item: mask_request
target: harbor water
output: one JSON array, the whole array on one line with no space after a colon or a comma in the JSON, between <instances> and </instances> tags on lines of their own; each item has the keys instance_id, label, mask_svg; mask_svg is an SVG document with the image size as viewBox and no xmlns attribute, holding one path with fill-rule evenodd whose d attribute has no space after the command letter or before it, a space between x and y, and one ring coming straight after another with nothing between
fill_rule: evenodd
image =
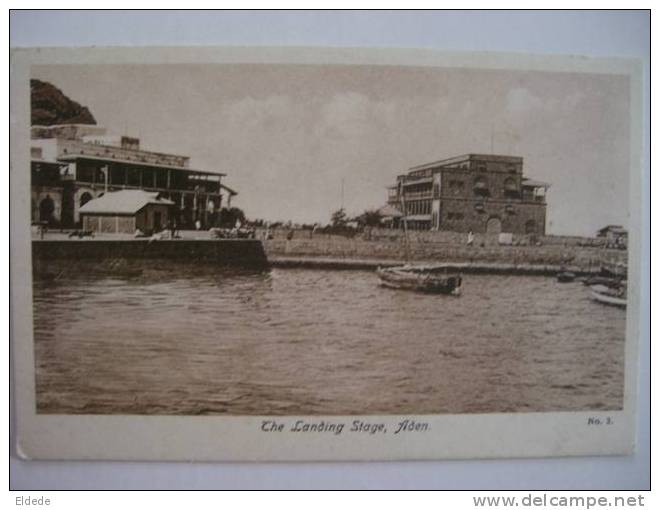
<instances>
[{"instance_id":1,"label":"harbor water","mask_svg":"<svg viewBox=\"0 0 660 510\"><path fill-rule=\"evenodd\" d=\"M220 269L211 265L192 266L170 261L150 261L149 266L112 271L61 262L52 263L34 279L34 331L38 413L230 415L492 413L621 409L623 398L625 311L590 301L588 288L579 283L560 284L548 277L488 275L464 275L462 297L423 294L380 287L375 272L290 269L263 271Z\"/></svg>"}]
</instances>

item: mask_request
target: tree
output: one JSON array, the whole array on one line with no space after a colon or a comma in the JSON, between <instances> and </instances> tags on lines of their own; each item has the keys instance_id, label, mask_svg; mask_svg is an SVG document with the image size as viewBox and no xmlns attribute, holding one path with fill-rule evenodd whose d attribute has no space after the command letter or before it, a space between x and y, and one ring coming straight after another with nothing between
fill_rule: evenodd
<instances>
[{"instance_id":1,"label":"tree","mask_svg":"<svg viewBox=\"0 0 660 510\"><path fill-rule=\"evenodd\" d=\"M229 210L230 214L231 213L235 219L235 222L240 220L241 224L245 224L247 220L246 221L246 217L244 213L241 208L235 207L231 207Z\"/></svg>"},{"instance_id":2,"label":"tree","mask_svg":"<svg viewBox=\"0 0 660 510\"><path fill-rule=\"evenodd\" d=\"M232 207L230 208L222 208L220 212L220 217L219 221L220 227L227 228L232 228L236 226L237 221L240 221L241 224L245 224L246 220L245 214L240 208L236 207Z\"/></svg>"},{"instance_id":3,"label":"tree","mask_svg":"<svg viewBox=\"0 0 660 510\"><path fill-rule=\"evenodd\" d=\"M359 224L363 226L367 226L376 227L380 225L382 217L381 212L377 209L373 209L371 210L365 210L361 215L356 218L356 220Z\"/></svg>"},{"instance_id":4,"label":"tree","mask_svg":"<svg viewBox=\"0 0 660 510\"><path fill-rule=\"evenodd\" d=\"M342 207L340 209L332 213L331 220L331 226L334 228L342 228L346 226L348 219L345 211Z\"/></svg>"}]
</instances>

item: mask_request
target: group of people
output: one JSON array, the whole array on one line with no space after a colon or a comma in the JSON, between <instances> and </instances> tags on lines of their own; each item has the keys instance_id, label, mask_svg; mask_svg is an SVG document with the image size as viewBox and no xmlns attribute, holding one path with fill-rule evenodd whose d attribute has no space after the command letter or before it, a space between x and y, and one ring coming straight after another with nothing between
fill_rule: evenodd
<instances>
[{"instance_id":1,"label":"group of people","mask_svg":"<svg viewBox=\"0 0 660 510\"><path fill-rule=\"evenodd\" d=\"M158 231L154 230L154 232L150 235L144 232L140 228L136 228L134 235L135 238L140 238L149 237L155 240L158 239L175 239L179 237L177 234L178 228L176 221L172 219L170 219L167 224L166 228L162 230Z\"/></svg>"}]
</instances>

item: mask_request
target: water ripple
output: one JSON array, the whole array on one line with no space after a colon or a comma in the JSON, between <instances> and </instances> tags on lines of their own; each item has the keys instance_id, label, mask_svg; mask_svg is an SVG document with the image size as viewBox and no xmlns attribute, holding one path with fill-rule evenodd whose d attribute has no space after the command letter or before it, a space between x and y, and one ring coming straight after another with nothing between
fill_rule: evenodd
<instances>
[{"instance_id":1,"label":"water ripple","mask_svg":"<svg viewBox=\"0 0 660 510\"><path fill-rule=\"evenodd\" d=\"M282 270L251 272L161 262L125 276L94 272L94 267L48 267L45 277L34 277L34 317L38 410L43 413L204 414L403 414L618 409L622 406L625 312L593 303L580 283L560 285L550 278L467 275L462 298L419 294L380 288L373 272L348 271Z\"/></svg>"}]
</instances>

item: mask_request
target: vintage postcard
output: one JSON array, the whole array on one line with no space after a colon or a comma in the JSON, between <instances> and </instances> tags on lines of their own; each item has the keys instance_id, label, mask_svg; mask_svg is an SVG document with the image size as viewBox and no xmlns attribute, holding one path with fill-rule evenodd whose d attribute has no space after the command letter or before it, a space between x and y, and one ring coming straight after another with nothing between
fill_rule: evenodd
<instances>
[{"instance_id":1,"label":"vintage postcard","mask_svg":"<svg viewBox=\"0 0 660 510\"><path fill-rule=\"evenodd\" d=\"M520 457L633 453L635 438L640 274L641 64L631 60L486 54L452 54L407 50L271 48L92 48L13 50L11 73L11 283L17 452L26 459L349 460Z\"/></svg>"}]
</instances>

